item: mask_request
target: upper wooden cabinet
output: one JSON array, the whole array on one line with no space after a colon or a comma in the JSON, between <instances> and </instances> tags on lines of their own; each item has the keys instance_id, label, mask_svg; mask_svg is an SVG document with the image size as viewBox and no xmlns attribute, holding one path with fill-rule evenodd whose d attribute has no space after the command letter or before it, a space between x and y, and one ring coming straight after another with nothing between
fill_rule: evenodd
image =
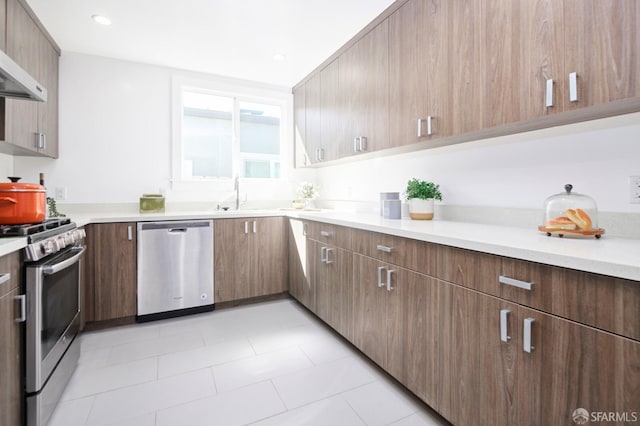
<instances>
[{"instance_id":1,"label":"upper wooden cabinet","mask_svg":"<svg viewBox=\"0 0 640 426\"><path fill-rule=\"evenodd\" d=\"M344 139L337 142L341 146L340 157L383 149L389 147L388 114L389 103L388 52L388 36L389 30L388 21L384 20L352 46L340 57L340 85L341 97L339 101L344 108L343 116L339 119L344 122Z\"/></svg>"},{"instance_id":2,"label":"upper wooden cabinet","mask_svg":"<svg viewBox=\"0 0 640 426\"><path fill-rule=\"evenodd\" d=\"M568 86L570 73L577 73L575 98L568 98L571 92L570 88L565 90L565 109L574 109L605 104L615 101L640 96L640 38L638 33L640 25L640 6L636 0L564 0L564 41L565 61L564 74L560 78L565 79Z\"/></svg>"},{"instance_id":3,"label":"upper wooden cabinet","mask_svg":"<svg viewBox=\"0 0 640 426\"><path fill-rule=\"evenodd\" d=\"M411 0L389 17L389 108L390 146L406 145L436 137L447 136L453 134L453 100L449 93L451 58L455 50L448 44L441 41L449 39L451 8L452 1L433 1Z\"/></svg>"},{"instance_id":4,"label":"upper wooden cabinet","mask_svg":"<svg viewBox=\"0 0 640 426\"><path fill-rule=\"evenodd\" d=\"M319 90L321 116L318 134L322 142L319 157L328 160L405 145L413 145L415 149L452 144L632 112L640 111L640 37L640 8L635 0L551 0L543 2L496 0L398 0L391 7L324 64L298 88L323 80L313 87ZM313 139L307 115L306 139ZM363 147L358 143L361 137L367 139Z\"/></svg>"},{"instance_id":5,"label":"upper wooden cabinet","mask_svg":"<svg viewBox=\"0 0 640 426\"><path fill-rule=\"evenodd\" d=\"M43 32L25 6L19 0L7 0L6 9L6 53L47 89L47 102L38 102L3 98L0 102L4 102L4 132L2 139L5 143L1 147L4 152L20 155L42 155L57 158L58 154L58 68L59 52Z\"/></svg>"}]
</instances>

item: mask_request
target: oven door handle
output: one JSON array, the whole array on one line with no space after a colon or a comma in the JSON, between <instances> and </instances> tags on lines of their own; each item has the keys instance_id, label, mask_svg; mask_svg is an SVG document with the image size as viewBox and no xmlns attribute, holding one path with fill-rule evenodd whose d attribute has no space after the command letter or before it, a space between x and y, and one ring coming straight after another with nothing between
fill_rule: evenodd
<instances>
[{"instance_id":1,"label":"oven door handle","mask_svg":"<svg viewBox=\"0 0 640 426\"><path fill-rule=\"evenodd\" d=\"M83 254L86 249L86 246L82 246L78 248L71 249L78 252L75 255L57 264L53 265L48 265L44 267L42 271L44 275L51 275L61 271L75 264L78 260Z\"/></svg>"}]
</instances>

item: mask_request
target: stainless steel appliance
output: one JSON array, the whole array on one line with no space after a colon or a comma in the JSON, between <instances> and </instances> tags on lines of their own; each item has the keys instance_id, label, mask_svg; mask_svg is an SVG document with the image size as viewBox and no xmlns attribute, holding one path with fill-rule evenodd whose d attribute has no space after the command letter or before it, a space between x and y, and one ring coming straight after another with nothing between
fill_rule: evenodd
<instances>
[{"instance_id":1,"label":"stainless steel appliance","mask_svg":"<svg viewBox=\"0 0 640 426\"><path fill-rule=\"evenodd\" d=\"M0 227L1 236L27 235L28 244L24 252L25 263L24 270L24 287L26 298L23 317L26 323L26 354L25 365L26 417L28 426L44 426L53 412L65 387L75 370L80 353L79 344L75 338L79 329L81 264L85 247L79 244L86 234L68 219L52 219L39 224L32 225Z\"/></svg>"},{"instance_id":2,"label":"stainless steel appliance","mask_svg":"<svg viewBox=\"0 0 640 426\"><path fill-rule=\"evenodd\" d=\"M145 321L203 311L212 310L214 301L214 274L213 255L214 251L213 220L196 220L188 221L142 222L137 224L138 240L137 296L137 321Z\"/></svg>"},{"instance_id":3,"label":"stainless steel appliance","mask_svg":"<svg viewBox=\"0 0 640 426\"><path fill-rule=\"evenodd\" d=\"M0 96L44 102L47 100L47 90L32 77L12 59L0 50Z\"/></svg>"}]
</instances>

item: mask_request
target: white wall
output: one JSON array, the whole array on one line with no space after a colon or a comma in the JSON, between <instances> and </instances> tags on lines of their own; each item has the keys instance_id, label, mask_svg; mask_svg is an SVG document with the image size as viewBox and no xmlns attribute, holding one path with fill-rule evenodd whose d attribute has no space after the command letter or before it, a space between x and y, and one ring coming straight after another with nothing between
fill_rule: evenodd
<instances>
[{"instance_id":1,"label":"white wall","mask_svg":"<svg viewBox=\"0 0 640 426\"><path fill-rule=\"evenodd\" d=\"M393 156L353 162L319 169L318 176L322 196L332 200L352 200L377 203L381 191L405 191L407 181L413 177L434 181L440 184L446 204L468 206L485 206L541 209L547 196L563 191L564 183L574 184L574 191L592 196L601 211L640 213L640 204L629 204L629 175L640 175L640 113L487 140Z\"/></svg>"},{"instance_id":2,"label":"white wall","mask_svg":"<svg viewBox=\"0 0 640 426\"><path fill-rule=\"evenodd\" d=\"M67 203L135 203L142 193L165 191L168 201L200 201L221 200L230 195L233 186L228 183L190 187L179 185L173 188L170 183L171 123L171 76L188 74L167 68L93 56L64 52L60 59L60 151L58 160L28 157L14 157L15 172L29 182L37 182L39 172L45 172L47 186L52 193L58 187L67 187ZM289 179L267 183L255 181L243 182L242 191L249 200L270 198L289 199L293 197L292 182L297 178L289 173ZM191 73L187 75L213 80L222 78Z\"/></svg>"}]
</instances>

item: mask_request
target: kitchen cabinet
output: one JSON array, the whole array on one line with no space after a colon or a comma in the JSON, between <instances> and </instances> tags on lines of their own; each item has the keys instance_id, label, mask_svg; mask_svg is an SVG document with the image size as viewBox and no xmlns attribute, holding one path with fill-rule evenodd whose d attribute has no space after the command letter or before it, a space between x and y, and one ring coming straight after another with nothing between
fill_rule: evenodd
<instances>
[{"instance_id":1,"label":"kitchen cabinet","mask_svg":"<svg viewBox=\"0 0 640 426\"><path fill-rule=\"evenodd\" d=\"M20 295L21 271L20 256L19 251L0 257L0 274L10 274L9 280L0 283L0 384L0 425L22 425L22 391L23 387L22 378L22 350L21 323L15 321L21 316L19 300L15 299Z\"/></svg>"},{"instance_id":2,"label":"kitchen cabinet","mask_svg":"<svg viewBox=\"0 0 640 426\"><path fill-rule=\"evenodd\" d=\"M303 85L293 89L294 126L294 167L302 167L309 164L309 158L306 149L306 101L305 86Z\"/></svg>"},{"instance_id":3,"label":"kitchen cabinet","mask_svg":"<svg viewBox=\"0 0 640 426\"><path fill-rule=\"evenodd\" d=\"M340 248L313 241L310 245L313 264L311 271L312 275L313 286L316 290L316 306L315 313L328 324L345 337L350 338L352 334L352 312L351 308L353 299L352 266L352 260L351 253Z\"/></svg>"},{"instance_id":4,"label":"kitchen cabinet","mask_svg":"<svg viewBox=\"0 0 640 426\"><path fill-rule=\"evenodd\" d=\"M214 221L214 279L215 303L225 302L286 292L288 275L288 238L286 232L284 217L263 217L261 218L224 219Z\"/></svg>"},{"instance_id":5,"label":"kitchen cabinet","mask_svg":"<svg viewBox=\"0 0 640 426\"><path fill-rule=\"evenodd\" d=\"M128 318L132 319L136 314L137 272L137 250L136 223L101 223L92 225L86 229L87 254L85 259L89 270L85 287L85 319L87 323Z\"/></svg>"},{"instance_id":6,"label":"kitchen cabinet","mask_svg":"<svg viewBox=\"0 0 640 426\"><path fill-rule=\"evenodd\" d=\"M390 146L406 145L431 139L453 135L453 99L449 92L450 66L450 58L457 48L452 44L458 39L449 37L449 21L453 2L442 0L427 1L419 0L410 0L389 17L389 120Z\"/></svg>"},{"instance_id":7,"label":"kitchen cabinet","mask_svg":"<svg viewBox=\"0 0 640 426\"><path fill-rule=\"evenodd\" d=\"M48 93L46 103L3 98L5 119L3 140L10 145L2 147L16 154L34 154L57 158L58 154L58 74L59 50L52 44L47 36L41 29L27 6L18 0L6 0L6 53L46 88Z\"/></svg>"},{"instance_id":8,"label":"kitchen cabinet","mask_svg":"<svg viewBox=\"0 0 640 426\"><path fill-rule=\"evenodd\" d=\"M640 289L637 282L373 232L309 221L308 234L312 238L314 258L327 259L327 247L336 247L352 256L352 301L337 309L349 310L353 334L344 336L382 368L453 424L486 424L505 425L570 424L574 409L584 408L591 412L613 412L631 416L640 404L640 342L637 316L640 311ZM317 287L317 315L329 323L337 314L328 307L336 307L335 290L324 291L319 281Z\"/></svg>"},{"instance_id":9,"label":"kitchen cabinet","mask_svg":"<svg viewBox=\"0 0 640 426\"><path fill-rule=\"evenodd\" d=\"M323 151L321 151L321 161L328 161L343 157L348 154L347 148L345 146L346 137L345 130L346 112L344 103L346 91L345 82L341 81L342 57L332 62L320 71L321 99L321 146Z\"/></svg>"},{"instance_id":10,"label":"kitchen cabinet","mask_svg":"<svg viewBox=\"0 0 640 426\"><path fill-rule=\"evenodd\" d=\"M569 75L576 72L576 87L575 98L571 99L569 89L565 90L564 109L570 110L606 104L611 102L640 96L640 59L637 54L640 47L640 7L635 0L564 0L564 75L560 76L569 86Z\"/></svg>"},{"instance_id":11,"label":"kitchen cabinet","mask_svg":"<svg viewBox=\"0 0 640 426\"><path fill-rule=\"evenodd\" d=\"M313 164L322 161L325 157L326 147L322 147L322 106L321 99L322 95L321 78L319 73L308 80L304 85L305 95L305 129L306 141L305 143L309 164Z\"/></svg>"},{"instance_id":12,"label":"kitchen cabinet","mask_svg":"<svg viewBox=\"0 0 640 426\"><path fill-rule=\"evenodd\" d=\"M291 218L289 221L289 293L304 306L315 312L315 288L313 285L311 270L311 251L313 242L307 240L306 232L307 222Z\"/></svg>"},{"instance_id":13,"label":"kitchen cabinet","mask_svg":"<svg viewBox=\"0 0 640 426\"><path fill-rule=\"evenodd\" d=\"M346 140L339 143L347 147L343 152L347 154L355 154L383 149L389 147L389 104L388 100L389 92L389 75L388 42L389 26L388 21L384 20L354 44L340 56L340 89L342 93L340 103L344 108L344 121Z\"/></svg>"},{"instance_id":14,"label":"kitchen cabinet","mask_svg":"<svg viewBox=\"0 0 640 426\"><path fill-rule=\"evenodd\" d=\"M0 0L0 49L6 53L6 6L7 0Z\"/></svg>"},{"instance_id":15,"label":"kitchen cabinet","mask_svg":"<svg viewBox=\"0 0 640 426\"><path fill-rule=\"evenodd\" d=\"M483 0L483 14L482 23L484 30L485 67L484 72L485 94L483 127L489 128L540 117L563 110L561 98L565 90L564 67L564 49L563 0L553 0L539 3L522 1ZM547 80L553 81L548 101L554 106L547 106Z\"/></svg>"}]
</instances>

